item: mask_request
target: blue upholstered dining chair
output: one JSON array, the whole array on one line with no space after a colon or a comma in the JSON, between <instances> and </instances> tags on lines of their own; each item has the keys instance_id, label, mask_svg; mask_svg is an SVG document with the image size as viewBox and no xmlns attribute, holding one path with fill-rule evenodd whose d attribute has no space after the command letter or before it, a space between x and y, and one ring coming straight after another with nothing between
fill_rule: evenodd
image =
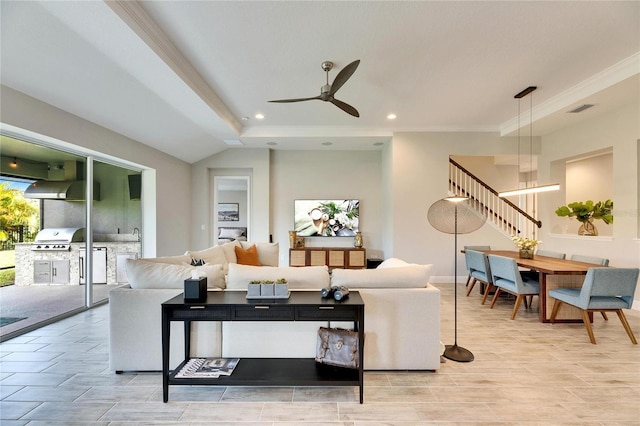
<instances>
[{"instance_id":1,"label":"blue upholstered dining chair","mask_svg":"<svg viewBox=\"0 0 640 426\"><path fill-rule=\"evenodd\" d=\"M538 249L536 252L536 255L555 258L560 259L566 259L566 255L567 254L558 252L547 250Z\"/></svg>"},{"instance_id":2,"label":"blue upholstered dining chair","mask_svg":"<svg viewBox=\"0 0 640 426\"><path fill-rule=\"evenodd\" d=\"M472 280L466 294L468 297L474 287L476 282L479 281L485 284L486 286L481 304L484 304L486 300L490 290L493 286L493 282L487 257L484 252L469 249L465 249L465 259L468 270Z\"/></svg>"},{"instance_id":3,"label":"blue upholstered dining chair","mask_svg":"<svg viewBox=\"0 0 640 426\"><path fill-rule=\"evenodd\" d=\"M490 245L466 245L465 244L464 249L466 253L466 250L485 251L490 251L491 249ZM471 276L471 272L467 264L468 275L465 286L468 287L472 277Z\"/></svg>"},{"instance_id":4,"label":"blue upholstered dining chair","mask_svg":"<svg viewBox=\"0 0 640 426\"><path fill-rule=\"evenodd\" d=\"M640 268L618 268L596 267L588 269L582 288L560 288L549 291L549 296L555 299L550 319L553 323L562 304L569 304L581 310L584 324L592 344L597 344L591 326L592 312L615 311L633 344L638 343L622 310L631 308L640 272Z\"/></svg>"},{"instance_id":5,"label":"blue upholstered dining chair","mask_svg":"<svg viewBox=\"0 0 640 426\"><path fill-rule=\"evenodd\" d=\"M589 256L577 255L573 254L575 255L572 255L570 260L579 261L577 262L591 263L597 265L604 266L608 266L609 264L609 259Z\"/></svg>"},{"instance_id":6,"label":"blue upholstered dining chair","mask_svg":"<svg viewBox=\"0 0 640 426\"><path fill-rule=\"evenodd\" d=\"M511 318L514 320L520 305L527 296L539 295L539 282L531 279L527 281L523 280L515 259L496 255L488 255L489 263L494 285L496 289L490 308L493 308L499 296L502 291L515 295L516 299Z\"/></svg>"}]
</instances>

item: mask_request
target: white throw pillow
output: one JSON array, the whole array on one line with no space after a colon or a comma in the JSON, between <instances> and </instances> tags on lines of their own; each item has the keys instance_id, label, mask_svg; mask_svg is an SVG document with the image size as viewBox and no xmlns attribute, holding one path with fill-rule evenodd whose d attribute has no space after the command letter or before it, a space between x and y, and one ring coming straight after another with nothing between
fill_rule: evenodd
<instances>
[{"instance_id":1,"label":"white throw pillow","mask_svg":"<svg viewBox=\"0 0 640 426\"><path fill-rule=\"evenodd\" d=\"M243 229L237 228L220 228L220 233L218 237L221 239L236 239L242 235L243 235L244 231Z\"/></svg>"},{"instance_id":2,"label":"white throw pillow","mask_svg":"<svg viewBox=\"0 0 640 426\"><path fill-rule=\"evenodd\" d=\"M314 289L318 290L329 285L330 280L327 266L288 267L255 266L234 264L229 264L229 272L227 278L227 288L246 290L249 282L253 280L276 280L284 277L288 281L289 289Z\"/></svg>"},{"instance_id":3,"label":"white throw pillow","mask_svg":"<svg viewBox=\"0 0 640 426\"><path fill-rule=\"evenodd\" d=\"M233 241L224 244L220 246L222 249L224 253L227 263L237 263L237 257L235 251L235 247L241 247L240 242L238 241ZM224 273L227 273L226 269Z\"/></svg>"},{"instance_id":4,"label":"white throw pillow","mask_svg":"<svg viewBox=\"0 0 640 426\"><path fill-rule=\"evenodd\" d=\"M241 244L242 248L246 250L255 244L258 252L258 258L260 263L264 266L274 266L274 267L279 265L279 243L260 243L246 242L242 241Z\"/></svg>"},{"instance_id":5,"label":"white throw pillow","mask_svg":"<svg viewBox=\"0 0 640 426\"><path fill-rule=\"evenodd\" d=\"M205 264L218 264L222 266L222 269L225 274L227 273L228 262L224 251L221 246L215 246L199 251L187 251L185 254L196 260L200 259L204 260Z\"/></svg>"},{"instance_id":6,"label":"white throw pillow","mask_svg":"<svg viewBox=\"0 0 640 426\"><path fill-rule=\"evenodd\" d=\"M412 265L397 267L393 267L378 269L332 269L331 286L344 286L351 289L366 288L413 288L426 287L430 278L432 265Z\"/></svg>"},{"instance_id":7,"label":"white throw pillow","mask_svg":"<svg viewBox=\"0 0 640 426\"><path fill-rule=\"evenodd\" d=\"M206 264L202 266L180 265L147 261L139 259L127 259L126 266L127 275L131 288L136 289L180 289L184 288L184 280L191 278L193 271L197 271L199 276L203 276L207 278L207 287L225 289L225 280L221 265L215 264Z\"/></svg>"},{"instance_id":8,"label":"white throw pillow","mask_svg":"<svg viewBox=\"0 0 640 426\"><path fill-rule=\"evenodd\" d=\"M392 268L399 267L403 267L411 265L411 264L398 258L390 258L385 260L377 266L377 269Z\"/></svg>"}]
</instances>

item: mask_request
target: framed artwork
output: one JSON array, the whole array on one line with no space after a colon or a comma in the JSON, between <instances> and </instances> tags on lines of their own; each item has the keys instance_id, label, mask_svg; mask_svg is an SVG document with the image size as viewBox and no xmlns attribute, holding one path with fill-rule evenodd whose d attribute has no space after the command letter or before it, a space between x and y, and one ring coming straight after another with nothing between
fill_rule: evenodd
<instances>
[{"instance_id":1,"label":"framed artwork","mask_svg":"<svg viewBox=\"0 0 640 426\"><path fill-rule=\"evenodd\" d=\"M218 221L239 221L239 203L218 203Z\"/></svg>"}]
</instances>

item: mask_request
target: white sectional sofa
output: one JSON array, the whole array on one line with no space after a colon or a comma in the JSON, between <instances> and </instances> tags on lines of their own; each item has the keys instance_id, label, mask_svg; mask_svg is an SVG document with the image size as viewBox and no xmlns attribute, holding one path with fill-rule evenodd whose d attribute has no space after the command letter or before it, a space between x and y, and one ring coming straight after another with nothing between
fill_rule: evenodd
<instances>
[{"instance_id":1,"label":"white sectional sofa","mask_svg":"<svg viewBox=\"0 0 640 426\"><path fill-rule=\"evenodd\" d=\"M189 277L194 269L207 277L209 291L245 291L249 280L287 278L291 290L320 292L322 287L341 285L359 291L365 303L365 322L364 369L369 370L435 370L439 368L441 351L440 336L440 291L428 283L432 265L411 265L396 259L388 259L376 269L351 270L335 269L330 273L326 267L278 267L278 244L257 243L261 266L237 265L233 246L242 244L246 248L254 243L234 242L197 252L188 252L182 256L149 259L127 260L127 272L130 285L112 290L109 295L110 313L110 369L116 371L161 371L161 303L181 293L184 279ZM198 322L192 325L191 356L233 357L311 357L315 355L317 328L329 325L325 322ZM172 323L170 367L174 368L182 361L184 354L184 335L182 323ZM204 259L204 266L190 266L191 259ZM347 327L353 324L331 322L331 327Z\"/></svg>"}]
</instances>

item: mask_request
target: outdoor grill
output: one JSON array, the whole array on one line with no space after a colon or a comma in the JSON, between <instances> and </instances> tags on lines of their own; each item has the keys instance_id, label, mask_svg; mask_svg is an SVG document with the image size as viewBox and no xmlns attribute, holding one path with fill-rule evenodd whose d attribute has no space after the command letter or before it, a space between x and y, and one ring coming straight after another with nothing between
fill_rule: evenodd
<instances>
[{"instance_id":1,"label":"outdoor grill","mask_svg":"<svg viewBox=\"0 0 640 426\"><path fill-rule=\"evenodd\" d=\"M46 228L39 231L32 246L32 250L37 251L69 251L72 242L84 242L84 228Z\"/></svg>"}]
</instances>

